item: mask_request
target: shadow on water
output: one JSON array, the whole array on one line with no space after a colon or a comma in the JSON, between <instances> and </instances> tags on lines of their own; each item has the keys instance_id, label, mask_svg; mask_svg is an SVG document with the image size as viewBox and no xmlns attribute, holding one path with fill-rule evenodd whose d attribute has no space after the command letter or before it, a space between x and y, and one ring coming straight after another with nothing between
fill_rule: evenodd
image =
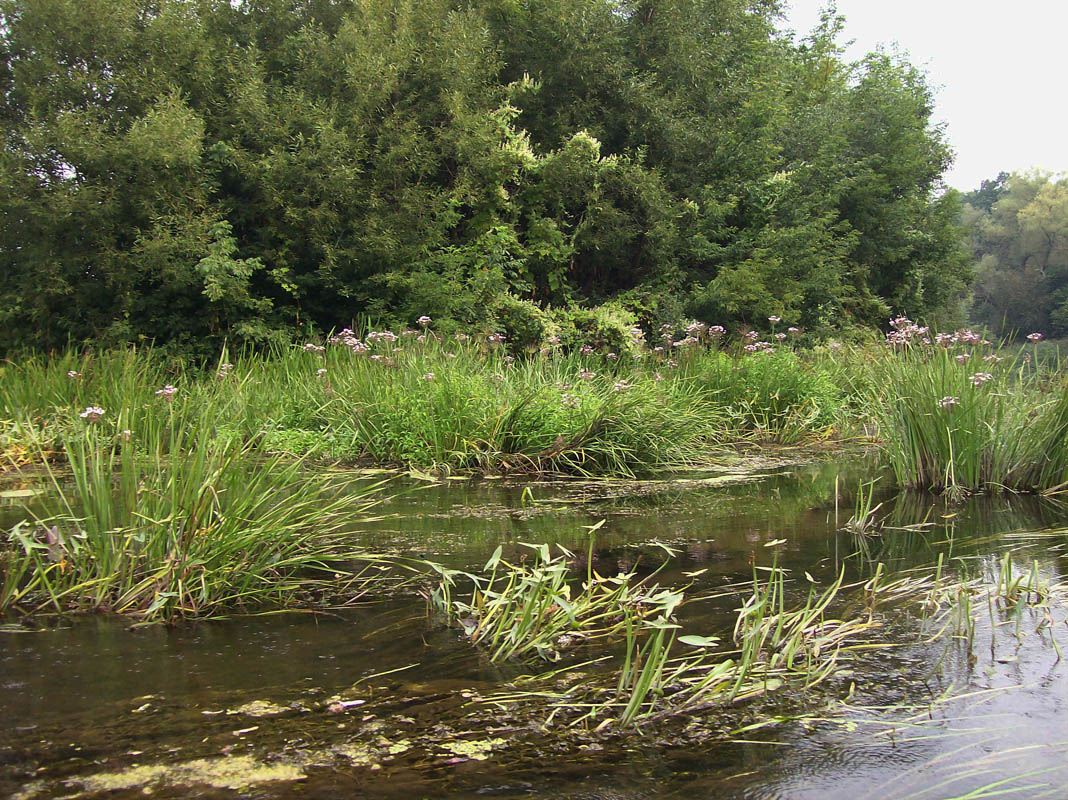
<instances>
[{"instance_id":1,"label":"shadow on water","mask_svg":"<svg viewBox=\"0 0 1068 800\"><path fill-rule=\"evenodd\" d=\"M20 797L141 797L148 788L156 797L327 797L774 798L945 798L1023 793L1030 797L1063 797L1068 780L1068 679L1046 624L1025 608L978 612L969 643L954 634L931 640L933 614L916 595L877 609L881 632L872 642L897 645L859 659L837 680L810 692L791 692L626 736L543 728L541 709L483 703L530 667L492 664L455 631L440 624L414 595L335 613L241 617L184 627L129 630L121 621L104 617L4 626L0 643L0 795ZM943 580L994 574L1005 556L1054 585L1068 570L1064 506L1033 498L973 498L957 506L924 494L882 495L873 532L860 535L842 530L871 465L781 467L755 477L742 474L684 475L662 480L516 484L459 481L398 492L377 509L384 518L353 530L368 546L441 561L458 568L477 569L499 544L508 559L522 559L526 543L556 543L575 553L575 568L586 569L590 525L605 519L591 547L596 571L654 570L673 554L656 581L689 588L680 618L687 631L727 637L746 591L720 591L752 579L752 565L769 563L769 542L784 540L778 558L800 598L808 579L824 584L844 569L849 581L927 574L941 558ZM1068 645L1065 608L1051 609L1053 635Z\"/></svg>"}]
</instances>

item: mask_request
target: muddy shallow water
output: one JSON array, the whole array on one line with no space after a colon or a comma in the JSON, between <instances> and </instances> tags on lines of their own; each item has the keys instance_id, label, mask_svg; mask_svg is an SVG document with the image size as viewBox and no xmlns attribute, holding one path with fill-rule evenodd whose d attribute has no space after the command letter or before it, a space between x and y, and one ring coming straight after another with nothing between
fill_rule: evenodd
<instances>
[{"instance_id":1,"label":"muddy shallow water","mask_svg":"<svg viewBox=\"0 0 1068 800\"><path fill-rule=\"evenodd\" d=\"M105 616L31 626L9 619L0 633L0 797L284 797L820 798L1068 797L1068 667L1052 641L1068 647L1065 607L976 613L972 644L948 635L935 639L921 609L910 598L880 609L872 644L896 644L861 656L841 675L811 691L792 690L621 736L542 726L546 716L537 702L494 704L488 700L509 690L531 665L493 665L455 629L446 628L415 594L330 614L287 613L136 630ZM685 475L659 481L515 484L456 480L444 486L411 486L376 509L384 518L356 526L369 546L476 570L499 544L508 558L520 559L526 543L558 543L585 559L588 526L605 519L592 548L594 567L604 575L622 569L654 570L674 551L657 582L682 587L693 600L679 610L686 631L728 638L745 591L718 591L752 579L751 561L767 562L769 541L784 539L779 558L802 591L806 572L818 583L828 583L843 566L849 579L864 579L880 561L890 576L943 561L982 574L1005 552L1052 584L1068 571L1068 509L1045 500L976 498L956 507L925 496L882 497L883 533L860 538L840 530L853 512L854 492L871 468L826 464L765 469L756 477L731 474Z\"/></svg>"}]
</instances>

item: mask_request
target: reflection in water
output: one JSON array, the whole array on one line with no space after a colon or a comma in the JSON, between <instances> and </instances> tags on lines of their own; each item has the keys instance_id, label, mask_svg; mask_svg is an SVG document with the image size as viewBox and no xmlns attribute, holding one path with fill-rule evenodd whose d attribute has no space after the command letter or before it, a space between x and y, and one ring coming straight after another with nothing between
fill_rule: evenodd
<instances>
[{"instance_id":1,"label":"reflection in water","mask_svg":"<svg viewBox=\"0 0 1068 800\"><path fill-rule=\"evenodd\" d=\"M856 662L854 673L828 686L635 737L579 738L565 731L545 732L514 712L469 703L475 697L500 691L528 666L494 666L457 635L429 618L421 599L411 597L332 614L243 617L180 628L129 630L115 619L95 618L59 623L55 629L0 634L0 795L69 796L87 775L129 776L135 765L186 764L183 780L154 774L156 796L234 796L213 759L248 757L242 764L299 766L298 783L262 783L250 772L253 797L466 797L651 798L952 798L1004 781L989 797L1030 786L1027 797L1061 797L1068 782L1068 679L1042 615L1023 607L994 607L977 614L972 646L953 636L925 642L933 615L913 597L877 610L885 641L899 644ZM593 568L606 575L632 566L648 573L665 563L665 545L675 553L656 580L715 597L683 606L681 618L688 631L728 637L743 596L715 590L752 579L752 563L769 563L768 541L786 539L779 558L803 593L805 571L822 584L845 569L849 580L928 574L941 557L943 580L997 579L1008 553L1017 574L1034 569L1044 585L1060 582L1068 564L1064 507L1034 498L974 498L959 506L917 493L880 497L878 534L858 536L841 531L865 473L826 465L794 468L756 480L716 486L696 480L533 484L461 482L402 492L379 507L384 518L354 532L375 549L388 548L466 568L478 568L499 544L513 560L531 543L557 543L574 553L577 569L584 569L591 542L584 527L606 518L592 545ZM207 760L221 786L193 790L187 783L190 766ZM1068 644L1064 607L1052 608L1052 636ZM240 710L253 700L268 701L276 713L258 718ZM781 722L727 737L726 733L769 716L783 717Z\"/></svg>"}]
</instances>

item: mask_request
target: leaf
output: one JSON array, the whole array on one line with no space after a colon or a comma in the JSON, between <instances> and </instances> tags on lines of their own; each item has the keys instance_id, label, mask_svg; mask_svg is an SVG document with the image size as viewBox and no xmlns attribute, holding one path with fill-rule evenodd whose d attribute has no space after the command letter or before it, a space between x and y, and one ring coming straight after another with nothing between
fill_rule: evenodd
<instances>
[{"instance_id":1,"label":"leaf","mask_svg":"<svg viewBox=\"0 0 1068 800\"><path fill-rule=\"evenodd\" d=\"M497 566L500 561L502 555L503 547L499 544L482 570L485 571L491 571Z\"/></svg>"},{"instance_id":2,"label":"leaf","mask_svg":"<svg viewBox=\"0 0 1068 800\"><path fill-rule=\"evenodd\" d=\"M13 499L33 497L44 493L46 490L39 488L27 488L29 489L5 490L0 492L0 499Z\"/></svg>"},{"instance_id":3,"label":"leaf","mask_svg":"<svg viewBox=\"0 0 1068 800\"><path fill-rule=\"evenodd\" d=\"M677 641L683 644L698 647L712 647L717 645L720 641L719 637L709 636L687 635L678 637Z\"/></svg>"}]
</instances>

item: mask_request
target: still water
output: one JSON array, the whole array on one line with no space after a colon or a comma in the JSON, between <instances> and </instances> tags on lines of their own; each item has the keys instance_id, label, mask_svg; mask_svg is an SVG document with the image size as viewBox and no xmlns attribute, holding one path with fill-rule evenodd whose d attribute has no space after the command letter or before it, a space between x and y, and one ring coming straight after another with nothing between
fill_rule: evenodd
<instances>
[{"instance_id":1,"label":"still water","mask_svg":"<svg viewBox=\"0 0 1068 800\"><path fill-rule=\"evenodd\" d=\"M329 614L290 613L132 630L120 620L102 617L28 624L9 619L0 634L0 796L20 797L509 798L848 798L1068 797L1068 667L1057 650L1068 647L1068 611L1060 597L1046 609L977 610L971 641L937 632L916 597L903 597L874 611L879 625L871 643L895 645L860 656L847 672L808 692L791 691L636 733L596 735L544 725L537 704L497 706L483 700L507 690L531 665L495 665L411 594ZM879 567L890 578L921 573L942 558L946 574L993 575L1006 551L1017 566L1056 586L1068 571L1068 508L1029 498L977 498L952 506L925 495L878 496L881 532L860 536L841 530L853 513L857 486L879 474L867 465L819 464L770 467L755 475L710 475L638 482L548 482L452 481L445 485L390 484L376 521L352 524L370 548L477 570L499 544L509 559L521 559L526 543L558 543L584 561L590 544L586 527L605 519L592 544L593 566L602 574L662 567L656 582L683 588L692 600L679 610L685 631L728 639L747 590L715 591L752 581L752 564L769 562L768 542L783 540L778 558L802 593L808 578L825 585L843 568L849 580L865 580Z\"/></svg>"}]
</instances>

